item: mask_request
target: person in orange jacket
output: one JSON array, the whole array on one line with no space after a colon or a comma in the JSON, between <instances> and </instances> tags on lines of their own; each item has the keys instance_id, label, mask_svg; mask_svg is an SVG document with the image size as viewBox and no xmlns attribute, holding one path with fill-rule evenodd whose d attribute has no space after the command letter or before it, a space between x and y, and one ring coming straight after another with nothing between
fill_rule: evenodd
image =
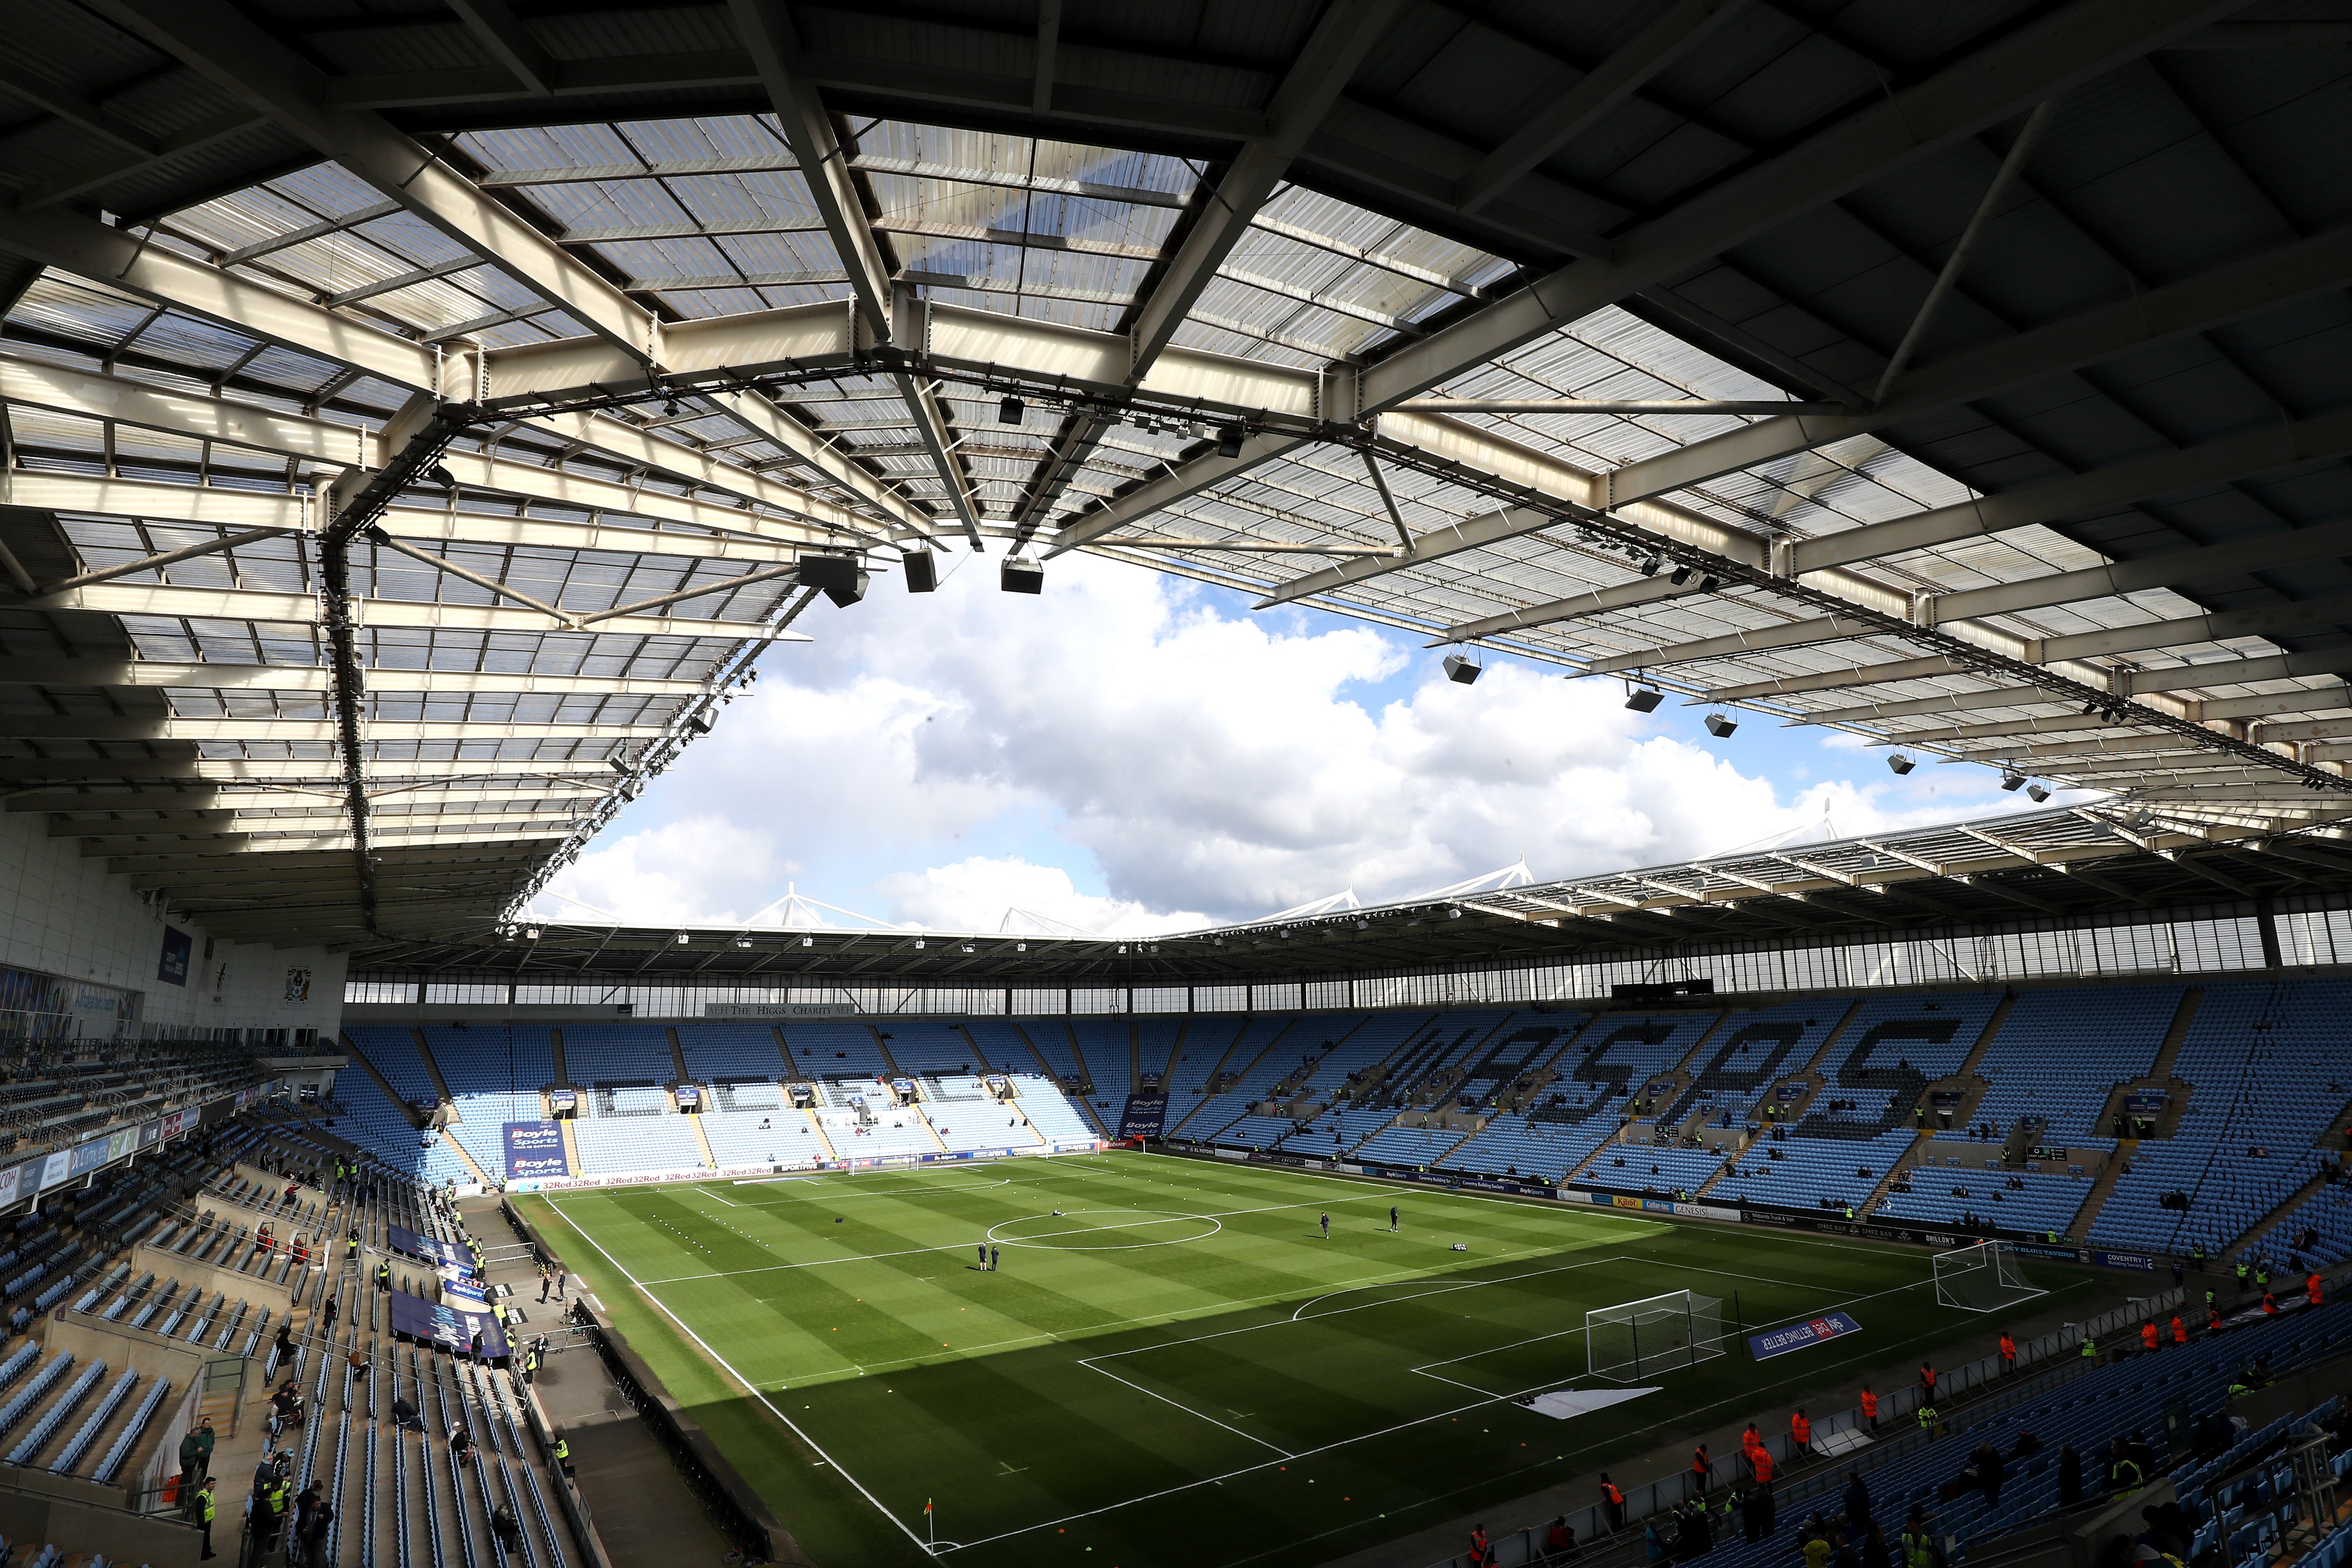
<instances>
[{"instance_id":1,"label":"person in orange jacket","mask_svg":"<svg viewBox=\"0 0 2352 1568\"><path fill-rule=\"evenodd\" d=\"M1604 1520L1609 1531L1612 1533L1623 1528L1625 1499L1622 1491L1612 1482L1606 1472L1599 1476Z\"/></svg>"},{"instance_id":2,"label":"person in orange jacket","mask_svg":"<svg viewBox=\"0 0 2352 1568\"><path fill-rule=\"evenodd\" d=\"M2143 1324L2141 1334L2144 1352L2152 1352L2159 1348L2161 1342L2160 1332L2155 1321L2151 1320Z\"/></svg>"},{"instance_id":3,"label":"person in orange jacket","mask_svg":"<svg viewBox=\"0 0 2352 1568\"><path fill-rule=\"evenodd\" d=\"M2314 1308L2324 1303L2324 1285L2320 1275L2315 1268L2308 1273L2305 1282L2305 1294L2308 1304Z\"/></svg>"},{"instance_id":4,"label":"person in orange jacket","mask_svg":"<svg viewBox=\"0 0 2352 1568\"><path fill-rule=\"evenodd\" d=\"M1493 1549L1484 1524L1475 1526L1471 1533L1469 1559L1472 1568L1486 1568L1494 1562Z\"/></svg>"},{"instance_id":5,"label":"person in orange jacket","mask_svg":"<svg viewBox=\"0 0 2352 1568\"><path fill-rule=\"evenodd\" d=\"M1866 1384L1862 1386L1860 1396L1860 1404L1863 1415L1872 1431L1877 1430L1879 1399L1873 1389Z\"/></svg>"},{"instance_id":6,"label":"person in orange jacket","mask_svg":"<svg viewBox=\"0 0 2352 1568\"><path fill-rule=\"evenodd\" d=\"M2189 1336L2181 1318L2177 1313L2171 1320L2170 1328L2173 1343L2177 1347L2185 1347L2189 1342Z\"/></svg>"},{"instance_id":7,"label":"person in orange jacket","mask_svg":"<svg viewBox=\"0 0 2352 1568\"><path fill-rule=\"evenodd\" d=\"M1768 1445L1760 1443L1748 1455L1754 1480L1759 1486L1769 1491L1774 1477L1776 1465Z\"/></svg>"},{"instance_id":8,"label":"person in orange jacket","mask_svg":"<svg viewBox=\"0 0 2352 1568\"><path fill-rule=\"evenodd\" d=\"M1695 1447L1690 1470L1696 1493L1702 1495L1708 1489L1711 1479L1711 1464L1706 1445L1700 1444Z\"/></svg>"},{"instance_id":9,"label":"person in orange jacket","mask_svg":"<svg viewBox=\"0 0 2352 1568\"><path fill-rule=\"evenodd\" d=\"M2016 1366L2017 1349L2015 1340L2010 1331L2005 1328L1999 1338L1999 1352L2004 1374L2013 1372Z\"/></svg>"},{"instance_id":10,"label":"person in orange jacket","mask_svg":"<svg viewBox=\"0 0 2352 1568\"><path fill-rule=\"evenodd\" d=\"M1790 1430L1792 1442L1792 1457L1810 1457L1811 1423L1801 1406L1792 1413L1790 1421Z\"/></svg>"},{"instance_id":11,"label":"person in orange jacket","mask_svg":"<svg viewBox=\"0 0 2352 1568\"><path fill-rule=\"evenodd\" d=\"M2278 1316L2278 1308L2273 1292L2266 1290L2263 1294L2262 1310L2265 1316Z\"/></svg>"}]
</instances>

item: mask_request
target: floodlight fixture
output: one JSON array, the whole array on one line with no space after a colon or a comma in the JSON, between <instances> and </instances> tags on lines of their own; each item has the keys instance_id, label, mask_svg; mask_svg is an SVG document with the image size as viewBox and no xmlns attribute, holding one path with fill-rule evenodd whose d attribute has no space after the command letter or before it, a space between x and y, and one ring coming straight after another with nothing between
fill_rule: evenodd
<instances>
[{"instance_id":1,"label":"floodlight fixture","mask_svg":"<svg viewBox=\"0 0 2352 1568\"><path fill-rule=\"evenodd\" d=\"M696 734L706 734L711 731L714 723L707 714L698 712L689 715L687 721L687 727Z\"/></svg>"},{"instance_id":2,"label":"floodlight fixture","mask_svg":"<svg viewBox=\"0 0 2352 1568\"><path fill-rule=\"evenodd\" d=\"M1001 424L1013 426L1022 425L1025 416L1025 404L1018 396L1007 395L1001 400L998 418Z\"/></svg>"},{"instance_id":3,"label":"floodlight fixture","mask_svg":"<svg viewBox=\"0 0 2352 1568\"><path fill-rule=\"evenodd\" d=\"M1916 764L1910 758L1900 752L1891 753L1887 760L1890 770L1898 775L1906 775L1914 770Z\"/></svg>"},{"instance_id":4,"label":"floodlight fixture","mask_svg":"<svg viewBox=\"0 0 2352 1568\"><path fill-rule=\"evenodd\" d=\"M1647 713L1655 710L1663 702L1663 693L1655 689L1647 688L1634 688L1629 690L1623 706L1627 709L1637 712Z\"/></svg>"},{"instance_id":5,"label":"floodlight fixture","mask_svg":"<svg viewBox=\"0 0 2352 1568\"><path fill-rule=\"evenodd\" d=\"M2082 710L2082 713L2086 716L2097 712L2102 705L2100 700L2094 698L2091 701L2087 702Z\"/></svg>"},{"instance_id":6,"label":"floodlight fixture","mask_svg":"<svg viewBox=\"0 0 2352 1568\"><path fill-rule=\"evenodd\" d=\"M680 945L688 945L691 942L689 933L681 931L676 934L676 944Z\"/></svg>"},{"instance_id":7,"label":"floodlight fixture","mask_svg":"<svg viewBox=\"0 0 2352 1568\"><path fill-rule=\"evenodd\" d=\"M1693 569L1685 565L1677 565L1670 574L1669 582L1677 586L1684 585L1689 582L1693 574Z\"/></svg>"},{"instance_id":8,"label":"floodlight fixture","mask_svg":"<svg viewBox=\"0 0 2352 1568\"><path fill-rule=\"evenodd\" d=\"M534 926L525 927L523 933L525 940L534 942L541 940L541 928Z\"/></svg>"},{"instance_id":9,"label":"floodlight fixture","mask_svg":"<svg viewBox=\"0 0 2352 1568\"><path fill-rule=\"evenodd\" d=\"M2004 771L2000 786L2004 792L2014 792L2023 785L2025 779L2023 775L2011 771Z\"/></svg>"},{"instance_id":10,"label":"floodlight fixture","mask_svg":"<svg viewBox=\"0 0 2352 1568\"><path fill-rule=\"evenodd\" d=\"M1702 576L1698 584L1698 591L1703 593L1713 592L1720 586L1720 579L1714 574L1710 574Z\"/></svg>"},{"instance_id":11,"label":"floodlight fixture","mask_svg":"<svg viewBox=\"0 0 2352 1568\"><path fill-rule=\"evenodd\" d=\"M1639 568L1642 575L1645 577L1654 576L1660 570L1663 564L1662 559L1654 553L1644 558L1641 563Z\"/></svg>"},{"instance_id":12,"label":"floodlight fixture","mask_svg":"<svg viewBox=\"0 0 2352 1568\"><path fill-rule=\"evenodd\" d=\"M966 942L961 944L961 951L967 953L971 953L976 952L976 943Z\"/></svg>"},{"instance_id":13,"label":"floodlight fixture","mask_svg":"<svg viewBox=\"0 0 2352 1568\"><path fill-rule=\"evenodd\" d=\"M925 939L919 936L914 941L913 947L918 951L925 950L927 944Z\"/></svg>"},{"instance_id":14,"label":"floodlight fixture","mask_svg":"<svg viewBox=\"0 0 2352 1568\"><path fill-rule=\"evenodd\" d=\"M735 947L740 950L750 950L753 944L751 939L747 936L739 936L734 942Z\"/></svg>"},{"instance_id":15,"label":"floodlight fixture","mask_svg":"<svg viewBox=\"0 0 2352 1568\"><path fill-rule=\"evenodd\" d=\"M1246 433L1244 426L1237 423L1222 426L1217 432L1217 453L1219 457L1230 459L1240 457Z\"/></svg>"},{"instance_id":16,"label":"floodlight fixture","mask_svg":"<svg viewBox=\"0 0 2352 1568\"><path fill-rule=\"evenodd\" d=\"M1717 738L1727 738L1737 730L1738 722L1723 713L1716 712L1706 716L1705 726L1710 733Z\"/></svg>"},{"instance_id":17,"label":"floodlight fixture","mask_svg":"<svg viewBox=\"0 0 2352 1568\"><path fill-rule=\"evenodd\" d=\"M457 479L446 465L436 463L426 471L425 477L430 482L446 489L456 489L458 486Z\"/></svg>"},{"instance_id":18,"label":"floodlight fixture","mask_svg":"<svg viewBox=\"0 0 2352 1568\"><path fill-rule=\"evenodd\" d=\"M1449 679L1456 683L1467 685L1474 684L1482 673L1482 666L1475 653L1450 654L1443 661L1443 668Z\"/></svg>"},{"instance_id":19,"label":"floodlight fixture","mask_svg":"<svg viewBox=\"0 0 2352 1568\"><path fill-rule=\"evenodd\" d=\"M2048 800L2051 791L2041 784L2034 784L2027 786L2026 793L2036 804Z\"/></svg>"},{"instance_id":20,"label":"floodlight fixture","mask_svg":"<svg viewBox=\"0 0 2352 1568\"><path fill-rule=\"evenodd\" d=\"M1042 594L1044 573L1042 565L1035 562L1018 556L1006 558L1000 567L1000 587L1003 592L1036 595Z\"/></svg>"},{"instance_id":21,"label":"floodlight fixture","mask_svg":"<svg viewBox=\"0 0 2352 1568\"><path fill-rule=\"evenodd\" d=\"M625 752L615 752L605 759L608 766L617 773L626 774L630 770L630 760Z\"/></svg>"},{"instance_id":22,"label":"floodlight fixture","mask_svg":"<svg viewBox=\"0 0 2352 1568\"><path fill-rule=\"evenodd\" d=\"M804 948L814 947L814 936L803 935L801 940L801 945Z\"/></svg>"}]
</instances>

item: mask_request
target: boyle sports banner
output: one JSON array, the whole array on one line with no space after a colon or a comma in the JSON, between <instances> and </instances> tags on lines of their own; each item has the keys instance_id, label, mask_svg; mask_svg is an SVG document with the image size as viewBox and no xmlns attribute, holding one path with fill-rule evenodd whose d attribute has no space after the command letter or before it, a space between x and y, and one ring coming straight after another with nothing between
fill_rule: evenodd
<instances>
[{"instance_id":1,"label":"boyle sports banner","mask_svg":"<svg viewBox=\"0 0 2352 1568\"><path fill-rule=\"evenodd\" d=\"M504 1153L509 1178L563 1177L570 1174L560 1124L552 1121L509 1121L503 1129Z\"/></svg>"},{"instance_id":2,"label":"boyle sports banner","mask_svg":"<svg viewBox=\"0 0 2352 1568\"><path fill-rule=\"evenodd\" d=\"M1823 1342L1832 1338L1859 1331L1860 1326L1850 1315L1841 1311L1831 1311L1807 1321L1748 1336L1752 1358L1759 1361Z\"/></svg>"}]
</instances>

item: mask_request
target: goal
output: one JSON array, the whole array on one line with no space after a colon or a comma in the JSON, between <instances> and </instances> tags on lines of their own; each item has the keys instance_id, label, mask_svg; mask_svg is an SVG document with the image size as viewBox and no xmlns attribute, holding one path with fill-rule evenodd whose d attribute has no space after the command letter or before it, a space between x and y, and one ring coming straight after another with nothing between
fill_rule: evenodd
<instances>
[{"instance_id":1,"label":"goal","mask_svg":"<svg viewBox=\"0 0 2352 1568\"><path fill-rule=\"evenodd\" d=\"M1657 1375L1723 1355L1720 1300L1684 1289L1636 1301L1587 1310L1588 1370L1591 1375L1622 1383Z\"/></svg>"},{"instance_id":2,"label":"goal","mask_svg":"<svg viewBox=\"0 0 2352 1568\"><path fill-rule=\"evenodd\" d=\"M1977 1312L2000 1311L2047 1292L2029 1283L2011 1248L2005 1243L1989 1241L1935 1255L1933 1264L1937 1300L1943 1305Z\"/></svg>"}]
</instances>

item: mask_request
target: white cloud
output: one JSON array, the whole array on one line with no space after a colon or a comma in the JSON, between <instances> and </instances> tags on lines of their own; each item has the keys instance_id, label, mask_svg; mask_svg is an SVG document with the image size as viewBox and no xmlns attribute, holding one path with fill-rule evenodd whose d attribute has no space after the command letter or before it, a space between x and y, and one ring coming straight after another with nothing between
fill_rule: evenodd
<instances>
[{"instance_id":1,"label":"white cloud","mask_svg":"<svg viewBox=\"0 0 2352 1568\"><path fill-rule=\"evenodd\" d=\"M895 873L882 878L877 887L889 900L889 919L929 930L1055 933L1055 927L1073 927L1103 937L1145 936L1204 926L1211 921L1201 913L1161 914L1136 901L1087 895L1079 891L1066 870L1014 858L971 858L917 873Z\"/></svg>"},{"instance_id":2,"label":"white cloud","mask_svg":"<svg viewBox=\"0 0 2352 1568\"><path fill-rule=\"evenodd\" d=\"M1265 913L1349 888L1367 900L1418 892L1524 860L1539 879L1692 858L1832 819L1838 833L1875 831L2009 804L1972 770L1878 779L1874 753L1851 758L1867 782L1818 778L1793 795L1624 710L1615 686L1498 660L1474 688L1453 684L1400 639L1338 619L1237 617L1184 581L1083 557L1055 562L1043 599L995 593L993 561L967 559L936 595L909 596L883 576L867 603L803 621L819 640L772 653L760 681L637 808L667 819L600 846L559 885L631 919L744 918L803 875L804 891L935 929L992 929L1012 906L1117 935ZM1393 695L1369 707L1363 690L1383 685ZM1808 752L1842 771L1847 752Z\"/></svg>"}]
</instances>

